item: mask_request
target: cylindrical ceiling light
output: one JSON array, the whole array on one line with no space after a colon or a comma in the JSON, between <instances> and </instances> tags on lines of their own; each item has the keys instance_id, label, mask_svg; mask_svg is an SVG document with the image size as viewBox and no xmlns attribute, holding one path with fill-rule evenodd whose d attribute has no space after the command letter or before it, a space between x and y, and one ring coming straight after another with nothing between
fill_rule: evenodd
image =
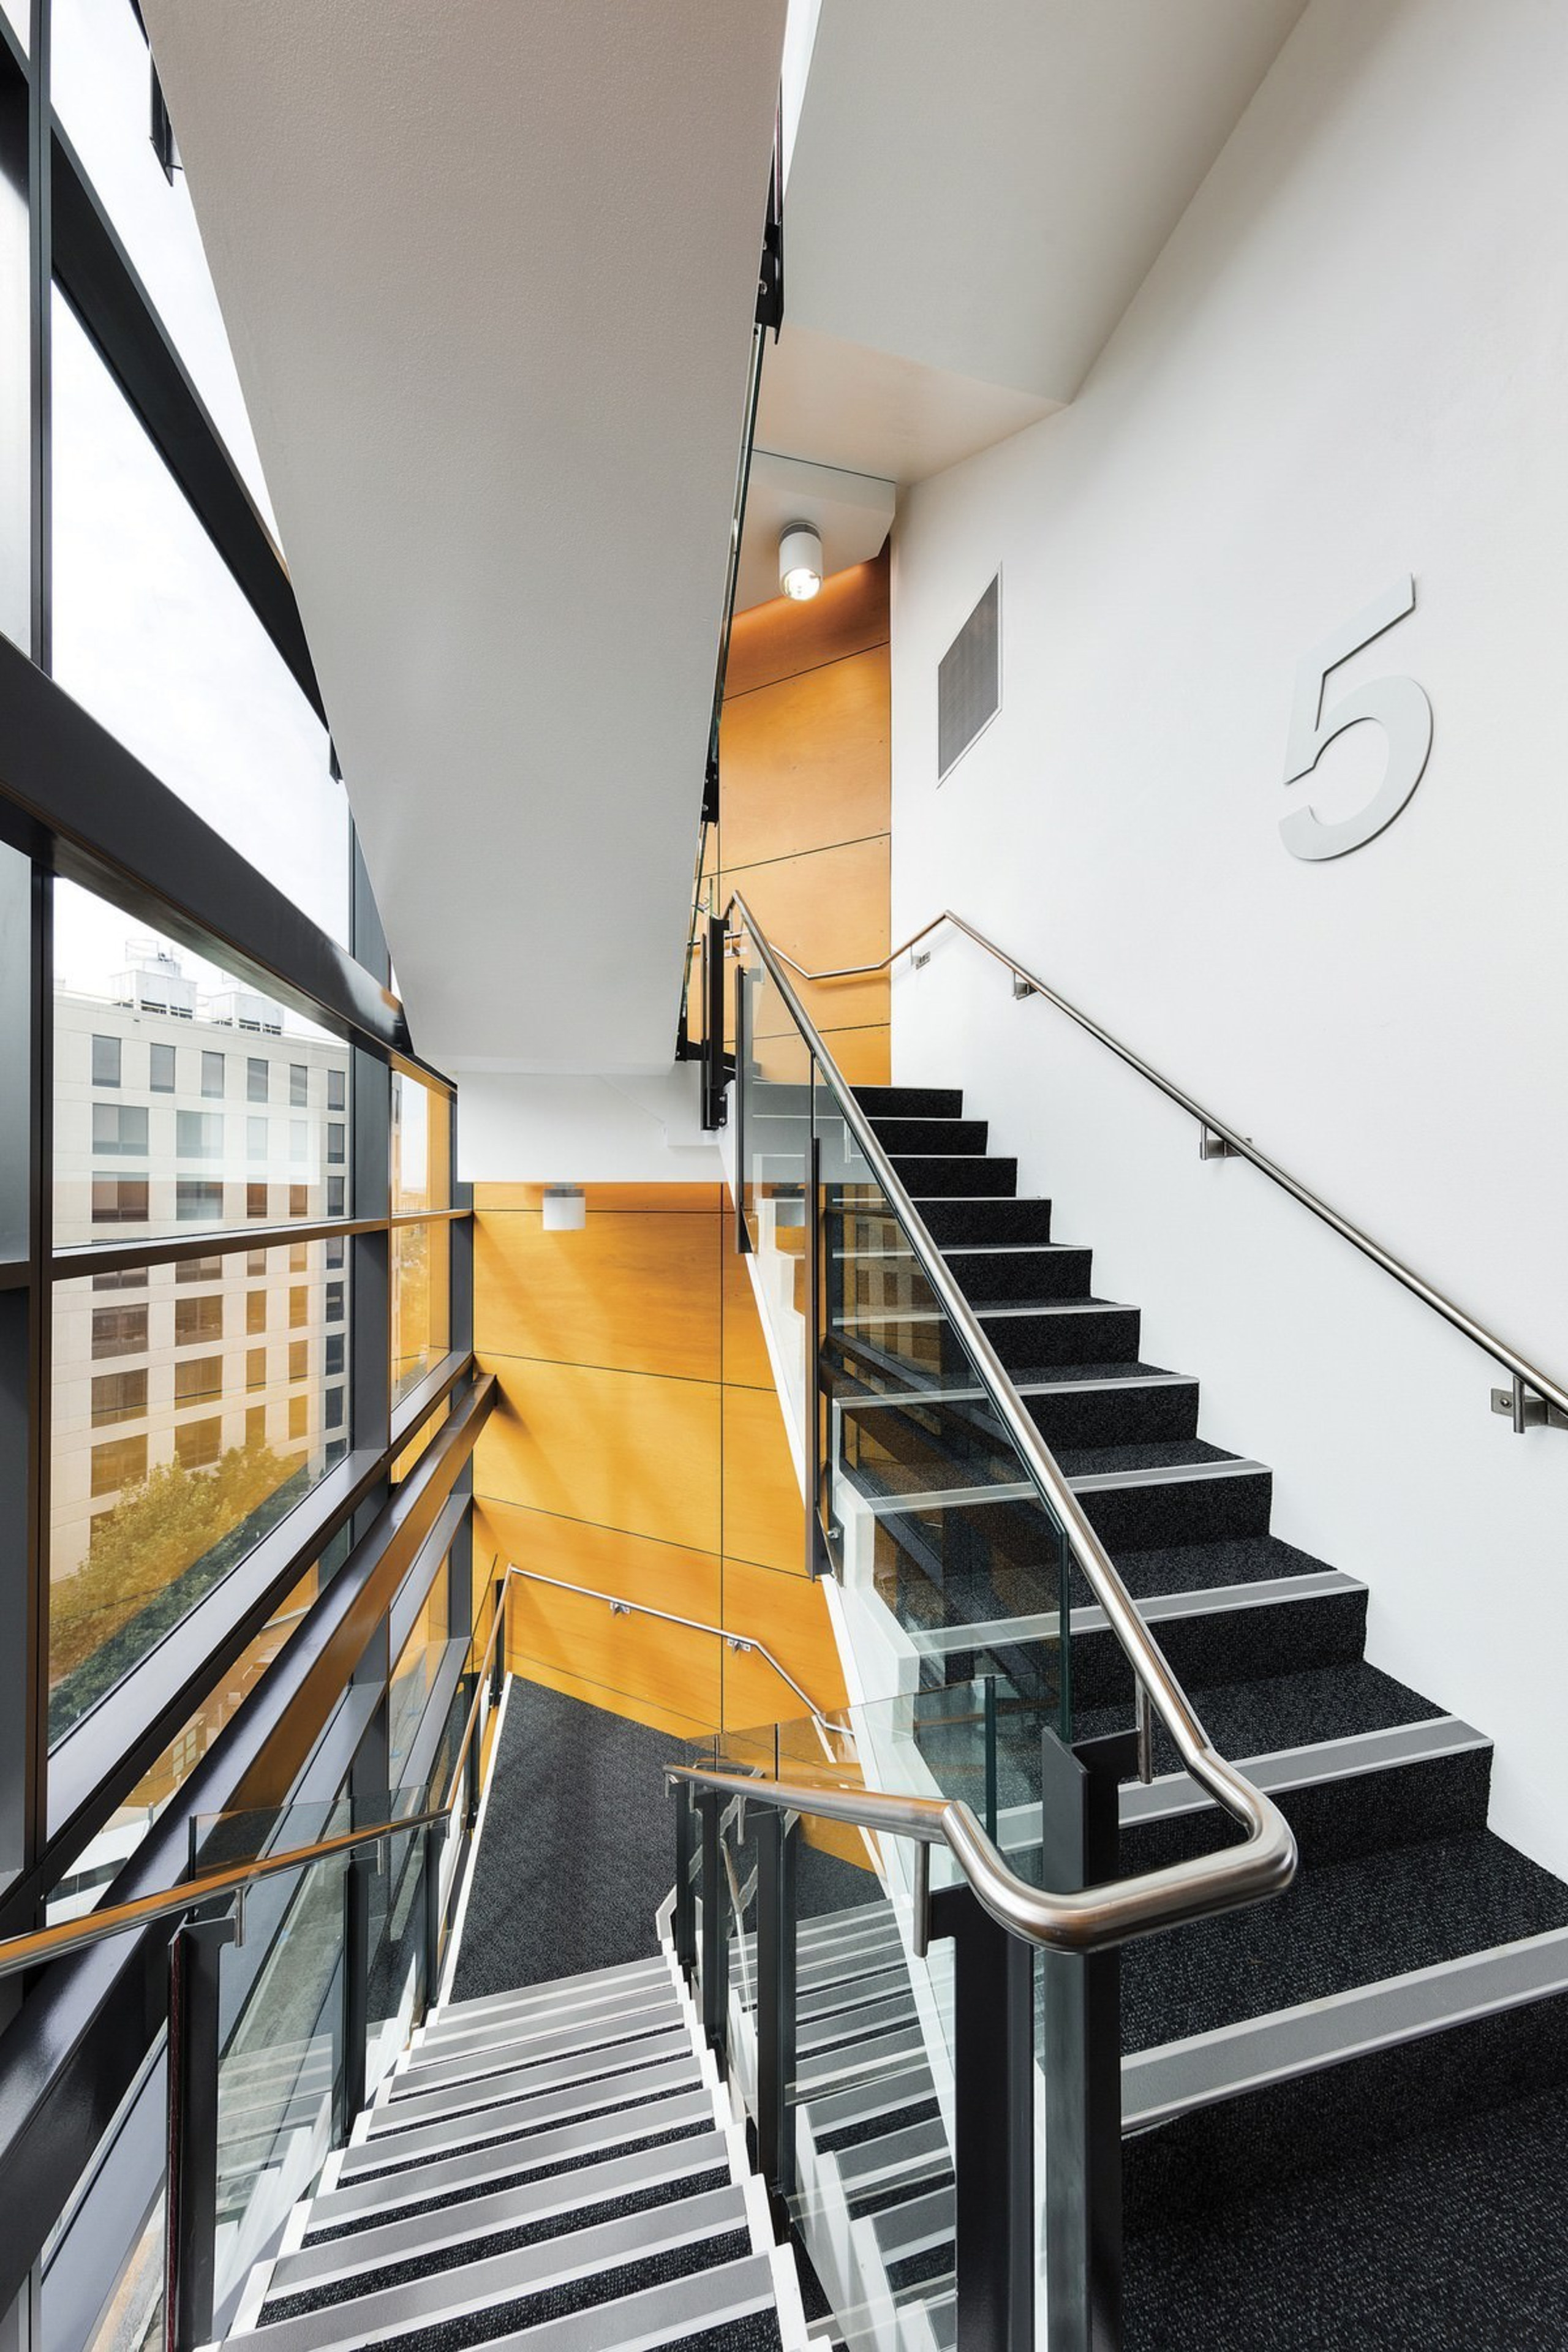
<instances>
[{"instance_id":1,"label":"cylindrical ceiling light","mask_svg":"<svg viewBox=\"0 0 1568 2352\"><path fill-rule=\"evenodd\" d=\"M585 1222L585 1195L583 1188L570 1185L550 1185L545 1188L542 1197L542 1230L548 1232L582 1230Z\"/></svg>"},{"instance_id":2,"label":"cylindrical ceiling light","mask_svg":"<svg viewBox=\"0 0 1568 2352\"><path fill-rule=\"evenodd\" d=\"M796 601L806 601L817 595L823 582L823 553L820 535L813 525L802 522L788 527L782 534L779 546L780 586L784 594Z\"/></svg>"}]
</instances>

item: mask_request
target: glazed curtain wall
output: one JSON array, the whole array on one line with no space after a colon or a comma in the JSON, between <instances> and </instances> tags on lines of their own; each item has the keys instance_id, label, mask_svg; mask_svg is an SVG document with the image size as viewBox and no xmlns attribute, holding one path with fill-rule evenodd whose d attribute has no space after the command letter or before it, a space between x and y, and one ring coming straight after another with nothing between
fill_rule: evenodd
<instances>
[{"instance_id":1,"label":"glazed curtain wall","mask_svg":"<svg viewBox=\"0 0 1568 2352\"><path fill-rule=\"evenodd\" d=\"M763 1639L820 1706L843 1705L845 1694L824 1594L804 1573L803 1507L746 1267L733 1251L733 1213L722 1184L590 1184L581 1231L545 1232L538 1184L481 1184L475 1191L475 1345L480 1365L496 1375L501 1396L476 1454L475 1575L494 1559ZM798 1713L798 1703L761 1659L700 1634L517 1581L510 1591L510 1661L519 1674L673 1732L749 1725Z\"/></svg>"}]
</instances>

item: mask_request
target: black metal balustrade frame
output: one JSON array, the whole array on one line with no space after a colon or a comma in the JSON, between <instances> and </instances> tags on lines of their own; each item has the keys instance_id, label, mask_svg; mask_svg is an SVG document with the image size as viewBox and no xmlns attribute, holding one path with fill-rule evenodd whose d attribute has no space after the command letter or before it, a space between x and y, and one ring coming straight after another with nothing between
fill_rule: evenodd
<instances>
[{"instance_id":1,"label":"black metal balustrade frame","mask_svg":"<svg viewBox=\"0 0 1568 2352\"><path fill-rule=\"evenodd\" d=\"M51 1890L317 1561L341 1554L314 1604L176 1793L102 1899L116 1903L177 1884L192 1868L195 1825L220 1813L283 1811L303 1772L339 1758L354 1820L382 1821L386 1802L385 1694L400 1626L445 1558L466 1605L471 1572L472 1451L495 1397L472 1360L471 1198L455 1184L449 1208L395 1215L389 1192L394 1073L417 1080L446 1104L454 1170L456 1093L414 1054L367 874L350 827L351 929L346 949L320 929L53 681L51 305L57 284L314 712L325 716L294 594L279 552L52 104L50 0L33 0L26 47L0 16L0 182L26 210L26 379L0 396L0 433L16 439L25 406L28 529L12 583L28 615L26 646L0 636L0 1938L36 1932ZM47 1722L52 1300L56 1282L148 1265L341 1237L350 1293L347 1448L302 1500L50 1750ZM82 885L342 1040L350 1050L351 1192L344 1218L57 1248L53 1230L53 896L58 879ZM172 1924L157 1922L0 1984L0 2313L37 2292L38 2255L163 2032ZM447 1235L450 1346L409 1394L393 1402L391 1365L392 1237L416 1222ZM448 1702L461 1660L454 1654L433 1693L432 1716ZM394 1464L420 1444L419 1458L395 1483Z\"/></svg>"}]
</instances>

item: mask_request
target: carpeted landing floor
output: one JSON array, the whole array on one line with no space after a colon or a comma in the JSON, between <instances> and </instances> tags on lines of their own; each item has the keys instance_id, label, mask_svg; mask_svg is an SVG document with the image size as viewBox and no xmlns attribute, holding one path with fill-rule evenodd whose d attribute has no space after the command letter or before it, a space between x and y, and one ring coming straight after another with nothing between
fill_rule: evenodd
<instances>
[{"instance_id":1,"label":"carpeted landing floor","mask_svg":"<svg viewBox=\"0 0 1568 2352\"><path fill-rule=\"evenodd\" d=\"M594 1706L518 1679L510 1686L453 1986L453 1998L469 1999L651 1956L657 1948L653 1915L674 1882L673 1810L662 1779L665 1765L688 1759L681 1741Z\"/></svg>"}]
</instances>

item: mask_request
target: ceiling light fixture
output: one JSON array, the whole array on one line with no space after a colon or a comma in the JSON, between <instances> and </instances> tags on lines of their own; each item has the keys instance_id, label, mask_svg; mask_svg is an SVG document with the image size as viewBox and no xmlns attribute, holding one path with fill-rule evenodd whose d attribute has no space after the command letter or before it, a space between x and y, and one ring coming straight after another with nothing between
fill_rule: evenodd
<instances>
[{"instance_id":1,"label":"ceiling light fixture","mask_svg":"<svg viewBox=\"0 0 1568 2352\"><path fill-rule=\"evenodd\" d=\"M779 546L780 586L784 594L796 601L808 601L819 593L823 580L823 553L820 535L814 526L802 522L788 527L782 534Z\"/></svg>"},{"instance_id":2,"label":"ceiling light fixture","mask_svg":"<svg viewBox=\"0 0 1568 2352\"><path fill-rule=\"evenodd\" d=\"M542 1197L542 1230L549 1232L583 1230L585 1221L585 1195L582 1187L554 1183L545 1187Z\"/></svg>"}]
</instances>

